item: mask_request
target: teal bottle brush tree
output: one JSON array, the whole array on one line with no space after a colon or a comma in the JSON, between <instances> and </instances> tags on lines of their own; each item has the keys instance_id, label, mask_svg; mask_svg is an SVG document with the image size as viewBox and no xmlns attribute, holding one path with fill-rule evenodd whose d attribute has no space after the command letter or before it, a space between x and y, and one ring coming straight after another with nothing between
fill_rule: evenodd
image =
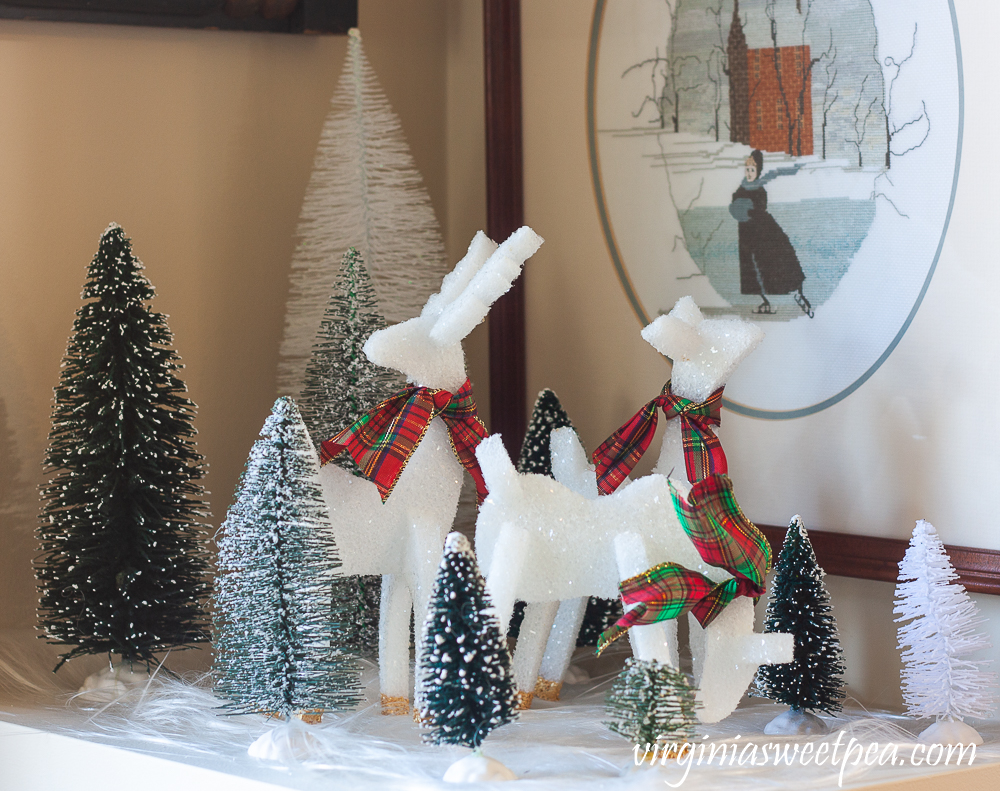
<instances>
[{"instance_id":1,"label":"teal bottle brush tree","mask_svg":"<svg viewBox=\"0 0 1000 791\"><path fill-rule=\"evenodd\" d=\"M331 587L341 565L329 525L329 516L316 478L319 461L295 404L289 397L278 398L253 447L219 537L219 576L215 598L215 644L217 656L213 670L216 693L228 701L227 708L236 713L254 712L316 720L327 710L350 709L360 701L360 669L353 655L343 648L343 636L350 631L350 612L331 608Z\"/></svg>"},{"instance_id":2,"label":"teal bottle brush tree","mask_svg":"<svg viewBox=\"0 0 1000 791\"><path fill-rule=\"evenodd\" d=\"M791 663L764 665L757 671L755 692L790 707L789 711L780 715L765 726L765 734L796 735L827 733L829 726L813 712L819 711L834 714L842 709L844 662L837 629L824 579L802 519L797 514L791 520L780 552L771 586L764 626L767 633L791 633L794 638L794 657Z\"/></svg>"}]
</instances>

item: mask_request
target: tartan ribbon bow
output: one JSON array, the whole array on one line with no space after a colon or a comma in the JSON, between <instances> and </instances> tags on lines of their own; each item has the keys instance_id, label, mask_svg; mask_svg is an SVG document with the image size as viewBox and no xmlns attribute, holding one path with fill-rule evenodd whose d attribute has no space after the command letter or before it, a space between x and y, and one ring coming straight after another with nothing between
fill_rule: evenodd
<instances>
[{"instance_id":1,"label":"tartan ribbon bow","mask_svg":"<svg viewBox=\"0 0 1000 791\"><path fill-rule=\"evenodd\" d=\"M377 485L383 502L387 499L434 417L441 417L447 427L453 450L458 460L470 473L476 483L478 502L482 503L488 492L474 451L488 433L478 415L470 381L467 379L457 392L414 386L407 387L375 406L356 422L320 445L320 462L325 465L346 449L358 465L363 476Z\"/></svg>"},{"instance_id":2,"label":"tartan ribbon bow","mask_svg":"<svg viewBox=\"0 0 1000 791\"><path fill-rule=\"evenodd\" d=\"M674 563L663 563L620 583L623 604L635 606L599 637L598 654L632 626L651 624L691 612L703 627L708 626L729 602L738 596L758 597L764 593L765 576L771 565L771 548L766 538L742 512L733 495L731 479L725 475L714 474L694 484L686 500L678 494L671 482L670 487L676 513L683 528L706 563L724 569L734 576L717 584L704 575Z\"/></svg>"},{"instance_id":3,"label":"tartan ribbon bow","mask_svg":"<svg viewBox=\"0 0 1000 791\"><path fill-rule=\"evenodd\" d=\"M726 457L720 442L712 427L719 425L723 387L718 389L702 402L695 402L673 394L668 380L659 396L646 404L629 420L610 436L591 456L596 468L598 486L602 494L610 494L620 486L647 449L655 433L658 419L658 408L662 409L667 420L677 416L680 420L686 471L689 481L699 481L713 474L726 474L728 470Z\"/></svg>"}]
</instances>

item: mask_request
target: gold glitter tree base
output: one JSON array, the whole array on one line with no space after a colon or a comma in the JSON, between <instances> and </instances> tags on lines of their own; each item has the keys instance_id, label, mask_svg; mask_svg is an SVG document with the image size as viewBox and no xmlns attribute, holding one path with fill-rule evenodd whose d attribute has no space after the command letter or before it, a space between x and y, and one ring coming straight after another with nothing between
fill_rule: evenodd
<instances>
[{"instance_id":1,"label":"gold glitter tree base","mask_svg":"<svg viewBox=\"0 0 1000 791\"><path fill-rule=\"evenodd\" d=\"M381 698L381 713L384 715L407 715L411 712L408 698L404 696L388 696L382 693Z\"/></svg>"},{"instance_id":2,"label":"gold glitter tree base","mask_svg":"<svg viewBox=\"0 0 1000 791\"><path fill-rule=\"evenodd\" d=\"M534 695L543 700L555 702L560 700L560 694L562 685L562 681L551 681L539 676L534 691Z\"/></svg>"},{"instance_id":3,"label":"gold glitter tree base","mask_svg":"<svg viewBox=\"0 0 1000 791\"><path fill-rule=\"evenodd\" d=\"M293 712L293 717L307 724L321 724L323 716L324 709L306 709ZM259 713L271 719L285 720L284 716L280 713L276 711L264 711Z\"/></svg>"},{"instance_id":4,"label":"gold glitter tree base","mask_svg":"<svg viewBox=\"0 0 1000 791\"><path fill-rule=\"evenodd\" d=\"M516 708L518 710L525 710L530 708L533 700L534 694L533 692L527 692L519 690L517 692L517 699L518 697Z\"/></svg>"}]
</instances>

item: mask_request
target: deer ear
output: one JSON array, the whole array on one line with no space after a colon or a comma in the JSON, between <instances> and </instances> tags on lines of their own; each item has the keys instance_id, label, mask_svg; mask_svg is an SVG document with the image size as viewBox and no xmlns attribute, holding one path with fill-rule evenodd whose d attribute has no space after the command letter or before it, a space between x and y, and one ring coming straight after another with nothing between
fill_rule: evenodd
<instances>
[{"instance_id":1,"label":"deer ear","mask_svg":"<svg viewBox=\"0 0 1000 791\"><path fill-rule=\"evenodd\" d=\"M499 246L480 230L470 243L467 253L443 279L440 291L430 297L420 315L437 317L452 302L461 295L475 275Z\"/></svg>"},{"instance_id":2,"label":"deer ear","mask_svg":"<svg viewBox=\"0 0 1000 791\"><path fill-rule=\"evenodd\" d=\"M576 493L589 499L597 499L599 495L594 468L591 464L577 434L572 428L567 426L556 429L550 434L550 451L553 477L560 483Z\"/></svg>"},{"instance_id":3,"label":"deer ear","mask_svg":"<svg viewBox=\"0 0 1000 791\"><path fill-rule=\"evenodd\" d=\"M688 295L680 298L675 304L674 308L667 314L683 321L688 324L695 327L704 320L702 312L692 297Z\"/></svg>"},{"instance_id":4,"label":"deer ear","mask_svg":"<svg viewBox=\"0 0 1000 791\"><path fill-rule=\"evenodd\" d=\"M659 352L674 361L694 359L703 347L703 339L696 328L682 319L674 315L674 311L670 313L659 317L644 328L641 333L642 337Z\"/></svg>"},{"instance_id":5,"label":"deer ear","mask_svg":"<svg viewBox=\"0 0 1000 791\"><path fill-rule=\"evenodd\" d=\"M484 479L490 494L504 500L520 497L521 489L520 478L503 445L501 435L493 434L481 442L476 449L476 455L483 473Z\"/></svg>"},{"instance_id":6,"label":"deer ear","mask_svg":"<svg viewBox=\"0 0 1000 791\"><path fill-rule=\"evenodd\" d=\"M430 339L440 347L460 343L486 316L493 303L509 289L518 276L525 260L536 252L544 240L524 225L500 245L468 283L460 295L444 308L430 332Z\"/></svg>"}]
</instances>

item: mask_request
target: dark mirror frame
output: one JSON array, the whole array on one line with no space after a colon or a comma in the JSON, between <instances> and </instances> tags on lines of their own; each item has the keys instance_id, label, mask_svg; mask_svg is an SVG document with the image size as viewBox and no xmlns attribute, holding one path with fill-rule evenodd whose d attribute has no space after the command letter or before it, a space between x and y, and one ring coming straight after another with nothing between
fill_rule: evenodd
<instances>
[{"instance_id":1,"label":"dark mirror frame","mask_svg":"<svg viewBox=\"0 0 1000 791\"><path fill-rule=\"evenodd\" d=\"M523 192L520 25L520 0L484 0L484 61L486 106L487 210L487 233L492 239L503 239L523 223ZM495 304L490 314L490 358L491 432L502 434L509 454L516 459L526 428L528 409L525 374L525 348L523 279L519 279L511 290ZM898 565L908 545L908 540L872 537L831 531L809 530L818 561L828 574L888 582L897 581ZM971 547L945 546L963 585L971 592L1000 595L1000 551ZM787 528L759 524L777 557Z\"/></svg>"},{"instance_id":2,"label":"dark mirror frame","mask_svg":"<svg viewBox=\"0 0 1000 791\"><path fill-rule=\"evenodd\" d=\"M309 34L346 34L349 29L358 25L358 0L21 0L17 2L0 2L0 18L13 19L202 29Z\"/></svg>"}]
</instances>

